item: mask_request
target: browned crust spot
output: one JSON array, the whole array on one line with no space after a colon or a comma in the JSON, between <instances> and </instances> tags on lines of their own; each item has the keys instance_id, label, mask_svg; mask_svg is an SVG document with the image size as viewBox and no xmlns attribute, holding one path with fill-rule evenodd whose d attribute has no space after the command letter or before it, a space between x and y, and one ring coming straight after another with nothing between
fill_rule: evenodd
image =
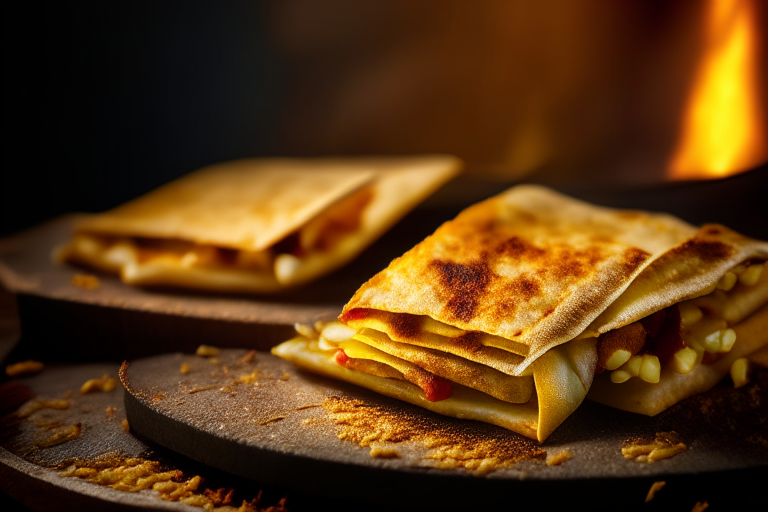
<instances>
[{"instance_id":1,"label":"browned crust spot","mask_svg":"<svg viewBox=\"0 0 768 512\"><path fill-rule=\"evenodd\" d=\"M421 331L422 320L419 316L405 313L392 315L389 324L395 337L402 340L412 340L417 339Z\"/></svg>"},{"instance_id":2,"label":"browned crust spot","mask_svg":"<svg viewBox=\"0 0 768 512\"><path fill-rule=\"evenodd\" d=\"M436 273L442 286L450 295L445 307L451 316L464 322L469 322L474 316L479 303L479 299L485 291L494 275L486 261L478 261L465 264L439 260L433 260L429 265Z\"/></svg>"}]
</instances>

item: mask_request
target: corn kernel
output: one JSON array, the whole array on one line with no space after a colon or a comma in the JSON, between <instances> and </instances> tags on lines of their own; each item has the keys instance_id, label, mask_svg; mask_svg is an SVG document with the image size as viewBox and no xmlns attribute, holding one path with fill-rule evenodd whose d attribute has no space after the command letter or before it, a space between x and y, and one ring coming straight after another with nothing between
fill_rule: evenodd
<instances>
[{"instance_id":1,"label":"corn kernel","mask_svg":"<svg viewBox=\"0 0 768 512\"><path fill-rule=\"evenodd\" d=\"M749 286L754 286L759 280L761 276L763 269L763 265L752 265L742 273L739 277L739 281L743 284Z\"/></svg>"},{"instance_id":2,"label":"corn kernel","mask_svg":"<svg viewBox=\"0 0 768 512\"><path fill-rule=\"evenodd\" d=\"M658 357L653 355L646 354L642 356L642 360L640 368L639 377L644 381L650 383L658 383L660 379L660 372L661 366Z\"/></svg>"},{"instance_id":3,"label":"corn kernel","mask_svg":"<svg viewBox=\"0 0 768 512\"><path fill-rule=\"evenodd\" d=\"M694 304L689 302L684 302L680 304L679 303L678 307L681 317L682 324L687 327L692 325L698 322L703 317L703 313L701 309Z\"/></svg>"},{"instance_id":4,"label":"corn kernel","mask_svg":"<svg viewBox=\"0 0 768 512\"><path fill-rule=\"evenodd\" d=\"M320 350L327 351L331 351L331 350L335 351L337 348L337 344L333 343L333 344L329 342L325 337L320 336L318 340L318 347Z\"/></svg>"},{"instance_id":5,"label":"corn kernel","mask_svg":"<svg viewBox=\"0 0 768 512\"><path fill-rule=\"evenodd\" d=\"M294 326L295 331L300 335L310 339L317 336L317 332L311 325L304 324L297 322Z\"/></svg>"},{"instance_id":6,"label":"corn kernel","mask_svg":"<svg viewBox=\"0 0 768 512\"><path fill-rule=\"evenodd\" d=\"M722 334L720 336L721 346L718 352L725 353L729 352L732 348L736 340L736 332L732 329L725 329L719 332Z\"/></svg>"},{"instance_id":7,"label":"corn kernel","mask_svg":"<svg viewBox=\"0 0 768 512\"><path fill-rule=\"evenodd\" d=\"M279 254L274 260L274 275L281 284L289 284L298 272L302 264L301 260L292 254Z\"/></svg>"},{"instance_id":8,"label":"corn kernel","mask_svg":"<svg viewBox=\"0 0 768 512\"><path fill-rule=\"evenodd\" d=\"M733 362L730 370L730 374L734 384L734 388L739 388L745 385L749 382L749 360L746 358L739 358Z\"/></svg>"},{"instance_id":9,"label":"corn kernel","mask_svg":"<svg viewBox=\"0 0 768 512\"><path fill-rule=\"evenodd\" d=\"M742 274L747 268L745 265L741 264L733 268L731 271L738 275Z\"/></svg>"},{"instance_id":10,"label":"corn kernel","mask_svg":"<svg viewBox=\"0 0 768 512\"><path fill-rule=\"evenodd\" d=\"M628 372L631 376L636 377L639 375L641 365L643 357L639 355L633 355L622 367L622 369Z\"/></svg>"},{"instance_id":11,"label":"corn kernel","mask_svg":"<svg viewBox=\"0 0 768 512\"><path fill-rule=\"evenodd\" d=\"M693 349L689 347L685 347L675 353L672 359L672 366L675 372L682 374L688 373L693 369L697 362L698 356L697 352Z\"/></svg>"},{"instance_id":12,"label":"corn kernel","mask_svg":"<svg viewBox=\"0 0 768 512\"><path fill-rule=\"evenodd\" d=\"M633 377L627 371L621 370L616 370L611 373L610 378L611 382L619 384L625 382Z\"/></svg>"},{"instance_id":13,"label":"corn kernel","mask_svg":"<svg viewBox=\"0 0 768 512\"><path fill-rule=\"evenodd\" d=\"M722 334L723 330L715 331L704 337L703 342L703 346L706 351L711 353L715 353L721 350L722 344Z\"/></svg>"},{"instance_id":14,"label":"corn kernel","mask_svg":"<svg viewBox=\"0 0 768 512\"><path fill-rule=\"evenodd\" d=\"M725 291L730 291L735 285L738 279L735 273L729 271L724 274L720 279L716 287Z\"/></svg>"},{"instance_id":15,"label":"corn kernel","mask_svg":"<svg viewBox=\"0 0 768 512\"><path fill-rule=\"evenodd\" d=\"M332 343L339 343L350 339L357 331L339 322L332 322L324 327L321 334L325 339Z\"/></svg>"},{"instance_id":16,"label":"corn kernel","mask_svg":"<svg viewBox=\"0 0 768 512\"><path fill-rule=\"evenodd\" d=\"M609 357L605 364L605 368L608 370L616 370L630 359L632 355L628 350L618 349Z\"/></svg>"}]
</instances>

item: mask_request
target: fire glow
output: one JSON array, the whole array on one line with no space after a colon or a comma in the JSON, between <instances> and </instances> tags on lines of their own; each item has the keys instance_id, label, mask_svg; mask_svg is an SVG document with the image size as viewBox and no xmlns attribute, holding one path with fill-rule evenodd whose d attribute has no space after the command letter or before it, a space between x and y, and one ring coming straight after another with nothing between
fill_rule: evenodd
<instances>
[{"instance_id":1,"label":"fire glow","mask_svg":"<svg viewBox=\"0 0 768 512\"><path fill-rule=\"evenodd\" d=\"M693 89L684 108L681 135L668 168L668 177L676 180L718 178L752 168L768 160L768 146L763 109L759 93L757 12L752 0L709 0L705 7L705 33L702 57L694 76Z\"/></svg>"}]
</instances>

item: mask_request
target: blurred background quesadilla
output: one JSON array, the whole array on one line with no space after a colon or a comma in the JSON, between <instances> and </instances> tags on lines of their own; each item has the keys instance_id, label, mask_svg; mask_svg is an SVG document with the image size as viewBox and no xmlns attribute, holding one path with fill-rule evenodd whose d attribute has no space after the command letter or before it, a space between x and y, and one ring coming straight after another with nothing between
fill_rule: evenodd
<instances>
[{"instance_id":1,"label":"blurred background quesadilla","mask_svg":"<svg viewBox=\"0 0 768 512\"><path fill-rule=\"evenodd\" d=\"M445 154L422 157L282 159L254 159L234 161L205 168L108 212L86 218L80 222L70 243L56 251L55 256L59 261L83 264L119 274L124 283L146 286L172 286L226 292L272 292L311 281L349 262L413 208L459 172L461 161Z\"/></svg>"}]
</instances>

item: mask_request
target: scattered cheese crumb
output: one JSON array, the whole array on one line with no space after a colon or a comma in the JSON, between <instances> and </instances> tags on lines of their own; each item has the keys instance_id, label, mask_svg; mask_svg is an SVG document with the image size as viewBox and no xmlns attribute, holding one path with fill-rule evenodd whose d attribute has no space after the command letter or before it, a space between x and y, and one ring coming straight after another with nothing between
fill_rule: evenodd
<instances>
[{"instance_id":1,"label":"scattered cheese crumb","mask_svg":"<svg viewBox=\"0 0 768 512\"><path fill-rule=\"evenodd\" d=\"M655 494L659 491L666 485L666 481L655 481L649 490L645 500L646 503L650 502L654 498Z\"/></svg>"},{"instance_id":2,"label":"scattered cheese crumb","mask_svg":"<svg viewBox=\"0 0 768 512\"><path fill-rule=\"evenodd\" d=\"M186 374L190 373L191 369L190 365L187 363L182 363L180 367L180 373L182 374Z\"/></svg>"},{"instance_id":3,"label":"scattered cheese crumb","mask_svg":"<svg viewBox=\"0 0 768 512\"><path fill-rule=\"evenodd\" d=\"M196 355L204 357L214 357L219 355L220 351L217 347L210 346L202 344L196 349Z\"/></svg>"},{"instance_id":4,"label":"scattered cheese crumb","mask_svg":"<svg viewBox=\"0 0 768 512\"><path fill-rule=\"evenodd\" d=\"M44 369L44 363L32 360L28 360L6 366L6 376L12 377L40 372Z\"/></svg>"},{"instance_id":5,"label":"scattered cheese crumb","mask_svg":"<svg viewBox=\"0 0 768 512\"><path fill-rule=\"evenodd\" d=\"M568 450L564 450L559 452L549 455L546 460L546 464L550 466L556 465L560 465L569 460L573 458L573 454Z\"/></svg>"},{"instance_id":6,"label":"scattered cheese crumb","mask_svg":"<svg viewBox=\"0 0 768 512\"><path fill-rule=\"evenodd\" d=\"M87 290L94 290L100 288L100 281L97 277L93 275L83 274L75 274L71 280L71 284L77 287Z\"/></svg>"}]
</instances>

